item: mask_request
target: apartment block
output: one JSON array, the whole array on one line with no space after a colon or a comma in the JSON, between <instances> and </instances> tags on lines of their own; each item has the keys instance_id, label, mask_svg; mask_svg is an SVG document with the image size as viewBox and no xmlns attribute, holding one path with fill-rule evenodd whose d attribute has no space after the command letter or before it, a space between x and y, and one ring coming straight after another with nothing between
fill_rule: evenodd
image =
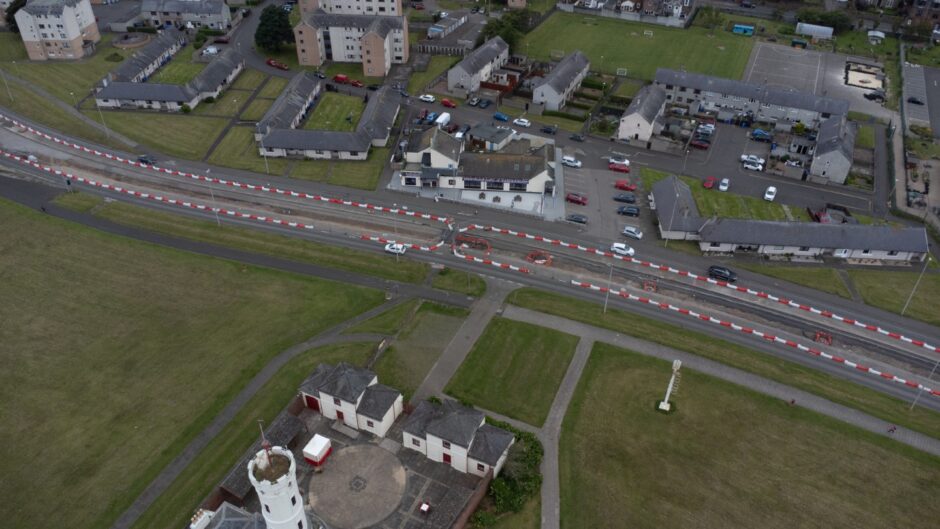
<instances>
[{"instance_id":1,"label":"apartment block","mask_svg":"<svg viewBox=\"0 0 940 529\"><path fill-rule=\"evenodd\" d=\"M30 60L42 61L52 59L79 59L94 52L94 46L101 38L89 0L31 0L14 15Z\"/></svg>"}]
</instances>

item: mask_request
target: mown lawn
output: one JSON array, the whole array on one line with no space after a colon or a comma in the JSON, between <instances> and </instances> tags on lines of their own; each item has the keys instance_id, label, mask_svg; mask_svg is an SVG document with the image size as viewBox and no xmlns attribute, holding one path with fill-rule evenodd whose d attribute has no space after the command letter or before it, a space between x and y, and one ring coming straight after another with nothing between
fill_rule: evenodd
<instances>
[{"instance_id":1,"label":"mown lawn","mask_svg":"<svg viewBox=\"0 0 940 529\"><path fill-rule=\"evenodd\" d=\"M180 114L170 114L147 112L103 111L104 119L110 128L138 142L175 157L197 160L201 159L227 123L228 119ZM93 119L99 119L98 112L89 110L83 113Z\"/></svg>"},{"instance_id":2,"label":"mown lawn","mask_svg":"<svg viewBox=\"0 0 940 529\"><path fill-rule=\"evenodd\" d=\"M754 272L793 283L803 285L818 290L838 295L845 298L852 298L850 293L835 269L810 266L790 266L767 264L760 265L756 264L742 264L738 266Z\"/></svg>"},{"instance_id":3,"label":"mown lawn","mask_svg":"<svg viewBox=\"0 0 940 529\"><path fill-rule=\"evenodd\" d=\"M365 106L362 98L333 92L327 92L322 95L313 112L306 121L303 128L310 130L324 130L348 132L354 131L359 121Z\"/></svg>"},{"instance_id":4,"label":"mown lawn","mask_svg":"<svg viewBox=\"0 0 940 529\"><path fill-rule=\"evenodd\" d=\"M229 89L222 94L219 98L210 103L205 101L199 104L193 112L196 115L206 115L226 117L233 117L237 116L247 100L250 96L252 92L245 90Z\"/></svg>"},{"instance_id":5,"label":"mown lawn","mask_svg":"<svg viewBox=\"0 0 940 529\"><path fill-rule=\"evenodd\" d=\"M294 178L317 181L360 189L375 190L382 172L390 157L390 148L372 148L366 161L327 160L303 160L295 163L289 175Z\"/></svg>"},{"instance_id":6,"label":"mown lawn","mask_svg":"<svg viewBox=\"0 0 940 529\"><path fill-rule=\"evenodd\" d=\"M0 247L17 249L0 253L4 279L0 286L0 361L15 368L0 372L0 399L4 404L4 420L0 422L0 439L11 456L0 461L0 493L4 499L6 527L95 529L109 526L146 485L276 353L382 302L382 292L167 249L85 228L6 201L0 201Z\"/></svg>"},{"instance_id":7,"label":"mown lawn","mask_svg":"<svg viewBox=\"0 0 940 529\"><path fill-rule=\"evenodd\" d=\"M185 238L308 263L409 283L419 283L426 275L429 266L407 259L401 259L397 262L382 254L343 248L247 228L225 225L220 229L214 221L207 221L152 210L119 202L112 202L98 206L94 214L118 223ZM87 201L80 192L61 196L57 201L66 207L77 198L81 201L80 208L87 208Z\"/></svg>"},{"instance_id":8,"label":"mown lawn","mask_svg":"<svg viewBox=\"0 0 940 529\"><path fill-rule=\"evenodd\" d=\"M486 288L486 284L482 277L478 275L450 268L444 268L433 277L432 284L433 288L452 291L462 293L469 296L478 297L482 296L485 292Z\"/></svg>"},{"instance_id":9,"label":"mown lawn","mask_svg":"<svg viewBox=\"0 0 940 529\"><path fill-rule=\"evenodd\" d=\"M349 343L321 347L307 351L288 362L239 412L233 419L216 437L186 468L172 484L144 513L133 527L152 529L175 529L188 526L189 520L199 503L227 473L258 436L257 422L260 418L267 424L287 405L296 394L299 386L319 363L334 364L343 361L363 367L376 347L374 343Z\"/></svg>"},{"instance_id":10,"label":"mown lawn","mask_svg":"<svg viewBox=\"0 0 940 529\"><path fill-rule=\"evenodd\" d=\"M856 137L856 147L867 149L874 149L875 145L875 140L874 127L871 125L859 125Z\"/></svg>"},{"instance_id":11,"label":"mown lawn","mask_svg":"<svg viewBox=\"0 0 940 529\"><path fill-rule=\"evenodd\" d=\"M899 314L914 288L923 265L918 265L908 272L894 272L871 270L850 270L849 275L866 304L872 305ZM937 301L940 297L940 276L928 267L904 315L940 326L940 311L937 307Z\"/></svg>"},{"instance_id":12,"label":"mown lawn","mask_svg":"<svg viewBox=\"0 0 940 529\"><path fill-rule=\"evenodd\" d=\"M387 311L357 325L349 328L342 333L344 334L373 333L389 335L393 335L400 331L406 322L410 320L414 315L421 302L419 299L414 299L401 303Z\"/></svg>"},{"instance_id":13,"label":"mown lawn","mask_svg":"<svg viewBox=\"0 0 940 529\"><path fill-rule=\"evenodd\" d=\"M256 98L243 110L240 116L241 120L260 121L266 113L274 103L274 99L266 99Z\"/></svg>"},{"instance_id":14,"label":"mown lawn","mask_svg":"<svg viewBox=\"0 0 940 529\"><path fill-rule=\"evenodd\" d=\"M555 330L526 323L494 317L446 388L448 394L482 408L500 413L539 427L543 424L560 383L574 354L578 341L578 337Z\"/></svg>"},{"instance_id":15,"label":"mown lawn","mask_svg":"<svg viewBox=\"0 0 940 529\"><path fill-rule=\"evenodd\" d=\"M418 95L423 92L428 84L440 75L444 73L451 67L459 61L459 58L444 56L432 56L429 63L426 71L422 72L414 71L409 79L407 90L411 95Z\"/></svg>"},{"instance_id":16,"label":"mown lawn","mask_svg":"<svg viewBox=\"0 0 940 529\"><path fill-rule=\"evenodd\" d=\"M512 293L507 300L512 304L563 317L619 332L685 351L807 391L852 408L858 409L888 422L906 426L934 437L940 436L940 414L920 407L910 410L910 403L798 364L792 363L750 348L654 319L616 309L608 309L605 315L602 311L602 299L598 296L598 304L528 288L522 288Z\"/></svg>"},{"instance_id":17,"label":"mown lawn","mask_svg":"<svg viewBox=\"0 0 940 529\"><path fill-rule=\"evenodd\" d=\"M233 84L233 88L249 90L253 90L257 88L267 79L267 75L257 70L246 68L240 74Z\"/></svg>"},{"instance_id":18,"label":"mown lawn","mask_svg":"<svg viewBox=\"0 0 940 529\"><path fill-rule=\"evenodd\" d=\"M285 171L289 163L288 159L281 157L267 157L267 164L265 158L259 153L258 144L255 140L253 135L255 128L248 126L232 126L221 141L212 152L207 161L212 164L222 166L248 170L259 173L266 173L280 175Z\"/></svg>"},{"instance_id":19,"label":"mown lawn","mask_svg":"<svg viewBox=\"0 0 940 529\"><path fill-rule=\"evenodd\" d=\"M276 99L287 85L289 82L289 78L275 77L271 76L261 89L257 97Z\"/></svg>"},{"instance_id":20,"label":"mown lawn","mask_svg":"<svg viewBox=\"0 0 940 529\"><path fill-rule=\"evenodd\" d=\"M206 67L208 63L194 62L193 57L197 50L190 44L183 48L166 64L159 68L155 74L148 79L148 82L180 85L184 85L188 83Z\"/></svg>"},{"instance_id":21,"label":"mown lawn","mask_svg":"<svg viewBox=\"0 0 940 529\"><path fill-rule=\"evenodd\" d=\"M653 409L671 375L669 363L600 343L595 345L564 420L560 444L561 528L686 527L708 528L747 527L916 527L930 525L940 514L940 506L933 500L940 491L940 459L881 436L683 367L680 389L673 401L677 409L667 416Z\"/></svg>"},{"instance_id":22,"label":"mown lawn","mask_svg":"<svg viewBox=\"0 0 940 529\"><path fill-rule=\"evenodd\" d=\"M556 12L523 39L516 49L527 50L527 55L542 60L549 60L553 51L569 54L576 50L582 51L591 60L591 69L614 74L618 68L627 68L629 77L650 80L658 67L680 69L732 79L742 78L753 44L752 40L724 32L717 32L712 36L703 28L676 29L599 17ZM645 37L645 31L652 31L653 37Z\"/></svg>"}]
</instances>

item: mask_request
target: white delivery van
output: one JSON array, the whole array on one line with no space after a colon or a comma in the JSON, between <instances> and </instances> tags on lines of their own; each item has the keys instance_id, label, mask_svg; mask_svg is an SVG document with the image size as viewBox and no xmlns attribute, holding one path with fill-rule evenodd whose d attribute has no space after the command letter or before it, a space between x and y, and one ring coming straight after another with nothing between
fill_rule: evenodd
<instances>
[{"instance_id":1,"label":"white delivery van","mask_svg":"<svg viewBox=\"0 0 940 529\"><path fill-rule=\"evenodd\" d=\"M440 128L446 127L449 123L451 119L451 115L447 112L444 112L439 115L435 121L435 124Z\"/></svg>"}]
</instances>

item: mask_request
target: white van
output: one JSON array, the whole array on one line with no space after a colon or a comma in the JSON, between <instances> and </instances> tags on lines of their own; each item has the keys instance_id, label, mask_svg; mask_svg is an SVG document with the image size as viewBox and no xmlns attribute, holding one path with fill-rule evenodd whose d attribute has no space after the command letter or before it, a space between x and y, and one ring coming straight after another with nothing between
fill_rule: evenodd
<instances>
[{"instance_id":1,"label":"white van","mask_svg":"<svg viewBox=\"0 0 940 529\"><path fill-rule=\"evenodd\" d=\"M443 112L436 118L435 123L439 128L446 127L449 123L451 119L451 115L447 112Z\"/></svg>"}]
</instances>

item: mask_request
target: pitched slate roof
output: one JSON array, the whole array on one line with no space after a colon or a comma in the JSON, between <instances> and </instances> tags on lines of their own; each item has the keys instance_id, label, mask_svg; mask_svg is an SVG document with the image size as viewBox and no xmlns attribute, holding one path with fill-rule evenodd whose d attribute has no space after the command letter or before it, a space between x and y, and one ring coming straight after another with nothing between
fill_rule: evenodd
<instances>
[{"instance_id":1,"label":"pitched slate roof","mask_svg":"<svg viewBox=\"0 0 940 529\"><path fill-rule=\"evenodd\" d=\"M661 88L654 85L646 85L639 90L625 111L624 116L630 115L635 113L640 115L643 119L649 123L653 123L662 110L666 99L666 92Z\"/></svg>"},{"instance_id":2,"label":"pitched slate roof","mask_svg":"<svg viewBox=\"0 0 940 529\"><path fill-rule=\"evenodd\" d=\"M430 147L436 151L455 159L462 151L463 143L446 132L435 126L422 131L417 132L412 135L409 147L410 152L419 152Z\"/></svg>"},{"instance_id":3,"label":"pitched slate roof","mask_svg":"<svg viewBox=\"0 0 940 529\"><path fill-rule=\"evenodd\" d=\"M492 61L503 53L508 53L509 48L507 43L501 37L497 36L490 39L470 53L453 68L461 68L465 72L472 75L481 70L484 66Z\"/></svg>"},{"instance_id":4,"label":"pitched slate roof","mask_svg":"<svg viewBox=\"0 0 940 529\"><path fill-rule=\"evenodd\" d=\"M180 45L185 42L185 35L175 28L170 27L162 30L157 36L111 71L108 76L111 81L130 81L136 78L141 72L152 64L168 50L175 45Z\"/></svg>"},{"instance_id":5,"label":"pitched slate roof","mask_svg":"<svg viewBox=\"0 0 940 529\"><path fill-rule=\"evenodd\" d=\"M829 118L820 124L817 136L817 144L815 152L816 156L832 152L840 152L847 160L852 161L854 154L855 128L848 122L844 127L840 118Z\"/></svg>"},{"instance_id":6,"label":"pitched slate roof","mask_svg":"<svg viewBox=\"0 0 940 529\"><path fill-rule=\"evenodd\" d=\"M303 17L306 23L315 28L342 27L352 27L361 29L366 33L373 32L384 38L390 31L403 29L403 17L392 16L362 15L329 13L321 9L317 9Z\"/></svg>"},{"instance_id":7,"label":"pitched slate roof","mask_svg":"<svg viewBox=\"0 0 940 529\"><path fill-rule=\"evenodd\" d=\"M672 85L752 99L766 103L786 107L797 108L835 115L843 115L848 113L849 105L847 101L833 98L817 96L803 92L765 87L767 86L688 72L683 72L670 69L660 68L656 71L655 82L667 85Z\"/></svg>"},{"instance_id":8,"label":"pitched slate roof","mask_svg":"<svg viewBox=\"0 0 940 529\"><path fill-rule=\"evenodd\" d=\"M496 465L499 459L512 444L514 441L514 435L507 431L489 424L485 424L477 430L468 453L469 457L492 466Z\"/></svg>"},{"instance_id":9,"label":"pitched slate roof","mask_svg":"<svg viewBox=\"0 0 940 529\"><path fill-rule=\"evenodd\" d=\"M362 400L357 408L357 413L376 420L382 420L386 414L396 401L402 394L393 388L377 383L366 388Z\"/></svg>"},{"instance_id":10,"label":"pitched slate roof","mask_svg":"<svg viewBox=\"0 0 940 529\"><path fill-rule=\"evenodd\" d=\"M355 367L345 362L340 362L328 375L319 386L319 391L342 400L355 403L376 376L374 372L367 369Z\"/></svg>"},{"instance_id":11,"label":"pitched slate roof","mask_svg":"<svg viewBox=\"0 0 940 529\"><path fill-rule=\"evenodd\" d=\"M291 124L306 108L307 103L313 93L318 92L320 81L312 72L301 72L292 78L256 126L258 132L265 132L269 129L284 128L289 128Z\"/></svg>"},{"instance_id":12,"label":"pitched slate roof","mask_svg":"<svg viewBox=\"0 0 940 529\"><path fill-rule=\"evenodd\" d=\"M396 117L400 107L400 94L386 86L381 86L378 91L372 92L362 114L356 129L357 133L363 133L374 139L379 139L387 137Z\"/></svg>"},{"instance_id":13,"label":"pitched slate roof","mask_svg":"<svg viewBox=\"0 0 940 529\"><path fill-rule=\"evenodd\" d=\"M495 152L477 153L464 153L460 160L460 173L466 179L495 179L525 181L539 175L547 170L544 147L531 154L512 154Z\"/></svg>"},{"instance_id":14,"label":"pitched slate roof","mask_svg":"<svg viewBox=\"0 0 940 529\"><path fill-rule=\"evenodd\" d=\"M188 103L197 97L197 93L187 85L179 85L158 83L112 82L97 92L96 98L103 99L134 100L141 100L167 102Z\"/></svg>"},{"instance_id":15,"label":"pitched slate roof","mask_svg":"<svg viewBox=\"0 0 940 529\"><path fill-rule=\"evenodd\" d=\"M703 226L700 232L702 241L760 245L790 246L832 249L869 250L916 252L924 253L928 251L927 233L925 227L906 227L878 226L854 224L829 224L806 222L759 221L736 219L720 219Z\"/></svg>"},{"instance_id":16,"label":"pitched slate roof","mask_svg":"<svg viewBox=\"0 0 940 529\"><path fill-rule=\"evenodd\" d=\"M472 127L467 134L469 137L492 143L500 143L507 138L512 135L512 130L508 128L501 128L488 124L482 124Z\"/></svg>"},{"instance_id":17,"label":"pitched slate roof","mask_svg":"<svg viewBox=\"0 0 940 529\"><path fill-rule=\"evenodd\" d=\"M261 514L255 513L250 513L228 502L223 502L221 506L217 509L206 529L265 529L265 523Z\"/></svg>"},{"instance_id":18,"label":"pitched slate roof","mask_svg":"<svg viewBox=\"0 0 940 529\"><path fill-rule=\"evenodd\" d=\"M658 222L664 231L674 231L697 232L705 221L700 216L689 186L673 174L653 184L652 189Z\"/></svg>"},{"instance_id":19,"label":"pitched slate roof","mask_svg":"<svg viewBox=\"0 0 940 529\"><path fill-rule=\"evenodd\" d=\"M141 6L141 11L146 12L157 11L155 12L185 13L199 15L204 15L221 14L223 9L227 10L228 7L223 0L143 0Z\"/></svg>"},{"instance_id":20,"label":"pitched slate roof","mask_svg":"<svg viewBox=\"0 0 940 529\"><path fill-rule=\"evenodd\" d=\"M563 93L572 83L577 76L588 67L590 63L587 57L579 51L575 51L565 57L543 78L534 86L537 88L547 84L557 93Z\"/></svg>"},{"instance_id":21,"label":"pitched slate roof","mask_svg":"<svg viewBox=\"0 0 940 529\"><path fill-rule=\"evenodd\" d=\"M81 2L81 0L29 0L22 9L28 13L35 16L42 15L61 15L65 6L75 6Z\"/></svg>"},{"instance_id":22,"label":"pitched slate roof","mask_svg":"<svg viewBox=\"0 0 940 529\"><path fill-rule=\"evenodd\" d=\"M242 56L233 48L228 48L213 59L200 73L195 76L189 84L196 92L207 92L216 90L233 72L243 64L244 60Z\"/></svg>"},{"instance_id":23,"label":"pitched slate roof","mask_svg":"<svg viewBox=\"0 0 940 529\"><path fill-rule=\"evenodd\" d=\"M474 409L466 407L453 400L448 399L437 405L422 400L403 425L403 431L415 436L423 438L428 434L468 449L477 430L483 422L485 417L483 413Z\"/></svg>"}]
</instances>

